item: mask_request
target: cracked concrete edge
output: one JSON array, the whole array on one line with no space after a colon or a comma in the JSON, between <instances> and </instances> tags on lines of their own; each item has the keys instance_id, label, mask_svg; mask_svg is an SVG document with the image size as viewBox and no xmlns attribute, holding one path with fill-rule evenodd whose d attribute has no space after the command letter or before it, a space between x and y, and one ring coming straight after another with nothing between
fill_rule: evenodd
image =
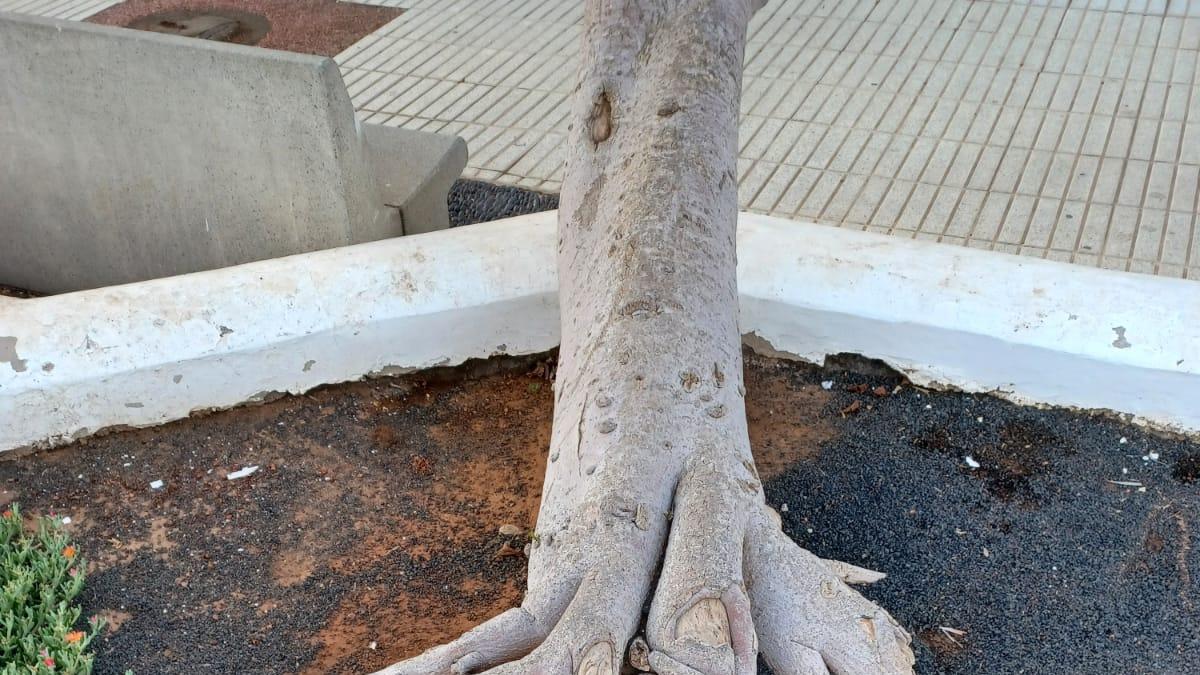
<instances>
[{"instance_id":1,"label":"cracked concrete edge","mask_svg":"<svg viewBox=\"0 0 1200 675\"><path fill-rule=\"evenodd\" d=\"M558 343L557 282L554 266L556 212L544 212L494 222L120 286L0 304L0 336L6 346L0 359L0 450L57 445L107 428L151 426L203 411L258 401L265 392L298 393L325 384L457 363L499 353L522 354L548 350ZM739 224L741 323L751 348L819 363L828 354L850 352L884 360L919 384L998 394L1019 402L1116 411L1155 426L1185 432L1200 432L1200 287L1194 282L1088 268L742 213Z\"/></svg>"},{"instance_id":2,"label":"cracked concrete edge","mask_svg":"<svg viewBox=\"0 0 1200 675\"><path fill-rule=\"evenodd\" d=\"M1190 281L1100 269L817 225L802 225L779 218L742 214L739 229L739 276L743 332L755 334L759 348L819 363L829 354L856 353L884 361L920 385L993 393L1020 403L1113 411L1163 429L1200 432L1200 285Z\"/></svg>"}]
</instances>

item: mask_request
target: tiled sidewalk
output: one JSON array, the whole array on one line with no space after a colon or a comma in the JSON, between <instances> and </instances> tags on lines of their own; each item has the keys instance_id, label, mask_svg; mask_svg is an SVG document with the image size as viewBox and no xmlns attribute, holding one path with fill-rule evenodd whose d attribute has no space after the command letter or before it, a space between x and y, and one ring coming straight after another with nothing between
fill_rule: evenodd
<instances>
[{"instance_id":1,"label":"tiled sidewalk","mask_svg":"<svg viewBox=\"0 0 1200 675\"><path fill-rule=\"evenodd\" d=\"M753 21L747 52L741 128L740 201L748 211L1116 269L1200 279L1200 78L1200 0L771 0ZM337 57L360 117L373 122L462 135L471 147L467 176L555 193L561 187L561 154L581 16L581 0L366 0L409 10ZM113 0L0 0L0 10L79 19L117 3Z\"/></svg>"},{"instance_id":2,"label":"tiled sidewalk","mask_svg":"<svg viewBox=\"0 0 1200 675\"><path fill-rule=\"evenodd\" d=\"M741 204L750 211L1118 269L1200 279L1200 225L1197 221L1197 183L1200 179L1200 86L1196 77L1200 44L1200 1L1028 1L906 0L901 2L772 0L753 22L747 54L741 132ZM567 97L573 82L581 4L574 0L381 0L410 10L338 57L357 109L368 121L463 135L471 148L469 176L548 191L559 190Z\"/></svg>"},{"instance_id":3,"label":"tiled sidewalk","mask_svg":"<svg viewBox=\"0 0 1200 675\"><path fill-rule=\"evenodd\" d=\"M52 18L71 20L82 20L120 2L122 0L0 0L0 11L28 14Z\"/></svg>"}]
</instances>

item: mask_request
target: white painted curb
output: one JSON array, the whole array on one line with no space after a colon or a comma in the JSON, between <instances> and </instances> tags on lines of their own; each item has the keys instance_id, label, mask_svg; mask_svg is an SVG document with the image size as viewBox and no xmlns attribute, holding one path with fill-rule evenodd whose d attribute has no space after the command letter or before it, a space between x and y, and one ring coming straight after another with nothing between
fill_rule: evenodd
<instances>
[{"instance_id":1,"label":"white painted curb","mask_svg":"<svg viewBox=\"0 0 1200 675\"><path fill-rule=\"evenodd\" d=\"M229 407L275 392L298 392L375 373L401 372L501 353L534 353L558 344L554 211L468 227L253 263L232 268L46 298L0 303L0 450L53 445L110 427L156 425L200 410ZM739 276L743 332L754 334L776 351L818 362L828 353L851 352L885 360L919 383L998 393L1019 401L1120 411L1162 427L1200 432L1200 286L1194 282L1115 272L744 214L739 223Z\"/></svg>"},{"instance_id":2,"label":"white painted curb","mask_svg":"<svg viewBox=\"0 0 1200 675\"><path fill-rule=\"evenodd\" d=\"M57 444L113 426L149 426L184 417L193 411L229 407L277 392L298 393L323 384L454 363L499 352L528 353L551 349L558 341L556 280L552 265L555 213L537 217L379 241L181 276L0 305L0 450ZM5 340L15 340L16 362Z\"/></svg>"},{"instance_id":3,"label":"white painted curb","mask_svg":"<svg viewBox=\"0 0 1200 675\"><path fill-rule=\"evenodd\" d=\"M777 350L819 363L828 353L849 352L877 358L906 373L915 383L997 394L1019 402L1118 411L1167 429L1200 432L1200 284L1190 281L1121 272L835 228L800 224L778 218L741 214L739 234L739 281L743 331L755 333Z\"/></svg>"}]
</instances>

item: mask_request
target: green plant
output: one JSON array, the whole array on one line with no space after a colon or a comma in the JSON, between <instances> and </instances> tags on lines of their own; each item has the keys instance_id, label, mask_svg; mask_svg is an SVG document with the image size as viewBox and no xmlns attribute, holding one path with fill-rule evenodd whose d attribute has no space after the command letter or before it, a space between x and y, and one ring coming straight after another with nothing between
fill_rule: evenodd
<instances>
[{"instance_id":1,"label":"green plant","mask_svg":"<svg viewBox=\"0 0 1200 675\"><path fill-rule=\"evenodd\" d=\"M86 631L76 629L82 610L73 602L83 587L86 565L56 518L40 518L32 532L23 526L19 508L15 504L0 516L0 675L34 675L55 674L86 675L91 672L93 656L87 652L88 646L102 627L103 620L91 618Z\"/></svg>"}]
</instances>

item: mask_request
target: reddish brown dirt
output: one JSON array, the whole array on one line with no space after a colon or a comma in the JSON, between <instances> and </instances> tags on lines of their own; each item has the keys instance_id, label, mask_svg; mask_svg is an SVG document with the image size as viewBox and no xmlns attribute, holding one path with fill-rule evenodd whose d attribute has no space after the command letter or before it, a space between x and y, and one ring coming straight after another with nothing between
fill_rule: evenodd
<instances>
[{"instance_id":1,"label":"reddish brown dirt","mask_svg":"<svg viewBox=\"0 0 1200 675\"><path fill-rule=\"evenodd\" d=\"M0 505L19 500L30 513L70 515L69 529L91 561L84 611L111 619L106 639L99 643L98 672L193 672L204 663L214 672L362 673L446 640L520 601L524 578L523 535L501 536L499 526L534 527L551 419L551 386L525 362L515 371L454 383L409 377L346 385L150 429L116 433L16 461L0 462ZM253 476L230 482L225 474L249 464L261 467ZM153 480L166 481L162 491L149 488Z\"/></svg>"},{"instance_id":2,"label":"reddish brown dirt","mask_svg":"<svg viewBox=\"0 0 1200 675\"><path fill-rule=\"evenodd\" d=\"M127 0L88 18L88 22L125 27L141 17L172 10L233 10L261 15L270 22L270 29L265 37L256 44L260 47L328 56L332 57L401 14L403 9L358 4L333 0L241 0L236 2L216 0Z\"/></svg>"},{"instance_id":3,"label":"reddish brown dirt","mask_svg":"<svg viewBox=\"0 0 1200 675\"><path fill-rule=\"evenodd\" d=\"M821 414L831 399L831 394L815 384L798 382L785 376L789 366L784 362L748 355L747 360L749 367L745 369L747 420L757 470L763 480L770 480L797 462L814 459L819 451L820 444L830 439L835 432L827 415Z\"/></svg>"},{"instance_id":4,"label":"reddish brown dirt","mask_svg":"<svg viewBox=\"0 0 1200 675\"><path fill-rule=\"evenodd\" d=\"M497 529L507 523L529 531L535 523L553 410L549 362L511 361L517 370L464 381L462 370L331 387L313 393L148 429L116 433L0 465L0 504L18 500L31 512L71 515L70 529L91 559L85 611L110 618L108 638L100 643L99 672L162 672L207 663L222 673L286 662L287 673L363 673L447 640L520 601L524 579L523 535L502 537ZM795 461L816 455L816 445L834 433L820 418L829 393L791 377L773 361L750 358L747 405L761 470L768 478ZM249 641L259 662L239 663L247 655L224 648L231 641ZM229 482L225 474L249 464L261 467L253 476ZM167 483L163 491L149 489L155 479Z\"/></svg>"}]
</instances>

